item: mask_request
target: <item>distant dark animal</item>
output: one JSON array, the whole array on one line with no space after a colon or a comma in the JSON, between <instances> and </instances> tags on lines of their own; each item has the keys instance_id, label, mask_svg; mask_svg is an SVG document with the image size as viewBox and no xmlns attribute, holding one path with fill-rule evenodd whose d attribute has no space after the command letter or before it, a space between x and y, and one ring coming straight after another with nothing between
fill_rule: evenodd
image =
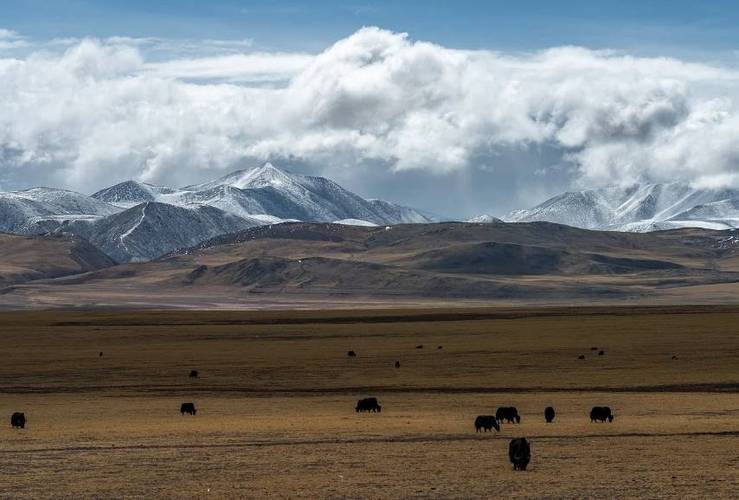
<instances>
[{"instance_id":1,"label":"distant dark animal","mask_svg":"<svg viewBox=\"0 0 739 500\"><path fill-rule=\"evenodd\" d=\"M103 356L103 352L101 352L103 351L99 352L99 357L102 357Z\"/></svg>"},{"instance_id":2,"label":"distant dark animal","mask_svg":"<svg viewBox=\"0 0 739 500\"><path fill-rule=\"evenodd\" d=\"M186 412L187 413L191 415L196 415L197 410L196 409L194 403L189 402L191 403L182 403L180 410L180 411L183 416Z\"/></svg>"},{"instance_id":3,"label":"distant dark animal","mask_svg":"<svg viewBox=\"0 0 739 500\"><path fill-rule=\"evenodd\" d=\"M400 363L401 362L397 361L395 363L395 368L400 368Z\"/></svg>"},{"instance_id":4,"label":"distant dark animal","mask_svg":"<svg viewBox=\"0 0 739 500\"><path fill-rule=\"evenodd\" d=\"M675 355L673 355L672 358L672 360L676 360L679 358Z\"/></svg>"},{"instance_id":5,"label":"distant dark animal","mask_svg":"<svg viewBox=\"0 0 739 500\"><path fill-rule=\"evenodd\" d=\"M382 408L379 404L377 398L373 397L358 400L355 410L357 412L381 412Z\"/></svg>"},{"instance_id":6,"label":"distant dark animal","mask_svg":"<svg viewBox=\"0 0 739 500\"><path fill-rule=\"evenodd\" d=\"M606 353L602 350L601 349L598 353L599 356L602 356Z\"/></svg>"},{"instance_id":7,"label":"distant dark animal","mask_svg":"<svg viewBox=\"0 0 739 500\"><path fill-rule=\"evenodd\" d=\"M437 345L437 350L442 350L443 348L443 346L439 345L438 347Z\"/></svg>"},{"instance_id":8,"label":"distant dark animal","mask_svg":"<svg viewBox=\"0 0 739 500\"><path fill-rule=\"evenodd\" d=\"M598 350L598 347L591 347L590 349L591 351L595 351Z\"/></svg>"},{"instance_id":9,"label":"distant dark animal","mask_svg":"<svg viewBox=\"0 0 739 500\"><path fill-rule=\"evenodd\" d=\"M549 423L553 422L553 421L555 417L555 411L553 407L550 406L545 408L544 414L546 422Z\"/></svg>"},{"instance_id":10,"label":"distant dark animal","mask_svg":"<svg viewBox=\"0 0 739 500\"><path fill-rule=\"evenodd\" d=\"M516 407L499 407L496 412L495 418L500 422L504 420L508 423L521 423L521 418Z\"/></svg>"},{"instance_id":11,"label":"distant dark animal","mask_svg":"<svg viewBox=\"0 0 739 500\"><path fill-rule=\"evenodd\" d=\"M16 412L11 415L11 424L12 428L21 428L21 429L25 428L26 420L25 414L21 412Z\"/></svg>"},{"instance_id":12,"label":"distant dark animal","mask_svg":"<svg viewBox=\"0 0 739 500\"><path fill-rule=\"evenodd\" d=\"M417 344L416 349L423 349L423 345L418 345Z\"/></svg>"},{"instance_id":13,"label":"distant dark animal","mask_svg":"<svg viewBox=\"0 0 739 500\"><path fill-rule=\"evenodd\" d=\"M603 422L607 421L612 423L614 416L611 411L610 407L602 407L596 406L591 409L590 416L591 422L597 422L595 421Z\"/></svg>"},{"instance_id":14,"label":"distant dark animal","mask_svg":"<svg viewBox=\"0 0 739 500\"><path fill-rule=\"evenodd\" d=\"M192 378L197 378L199 377L199 373L198 370L191 370L189 374L189 377Z\"/></svg>"},{"instance_id":15,"label":"distant dark animal","mask_svg":"<svg viewBox=\"0 0 739 500\"><path fill-rule=\"evenodd\" d=\"M496 431L500 431L500 427L495 416L489 415L479 415L475 420L475 424L476 432L480 432L481 428L485 433L491 431L494 427Z\"/></svg>"},{"instance_id":16,"label":"distant dark animal","mask_svg":"<svg viewBox=\"0 0 739 500\"><path fill-rule=\"evenodd\" d=\"M513 465L514 470L520 470L525 471L531 459L531 452L530 443L524 438L514 438L509 445L509 457L510 461Z\"/></svg>"},{"instance_id":17,"label":"distant dark animal","mask_svg":"<svg viewBox=\"0 0 739 500\"><path fill-rule=\"evenodd\" d=\"M585 359L585 355L579 355L578 358L579 360L583 360Z\"/></svg>"},{"instance_id":18,"label":"distant dark animal","mask_svg":"<svg viewBox=\"0 0 739 500\"><path fill-rule=\"evenodd\" d=\"M350 357L355 357L357 356L355 352L356 351L351 350L347 352L347 356Z\"/></svg>"}]
</instances>

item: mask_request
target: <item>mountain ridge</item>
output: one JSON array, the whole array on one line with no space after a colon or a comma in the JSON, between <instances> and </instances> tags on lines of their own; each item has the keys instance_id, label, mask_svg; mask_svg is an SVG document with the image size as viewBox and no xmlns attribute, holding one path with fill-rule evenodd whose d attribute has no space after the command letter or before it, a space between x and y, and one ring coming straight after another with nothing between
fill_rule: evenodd
<instances>
[{"instance_id":1,"label":"mountain ridge","mask_svg":"<svg viewBox=\"0 0 739 500\"><path fill-rule=\"evenodd\" d=\"M727 189L698 189L685 184L675 183L634 185L624 188L614 187L561 193L529 209L522 209L509 212L503 219L510 222L546 221L588 229L639 232L687 227L703 227L711 229L727 229L739 226L739 190ZM708 207L705 214L698 213L697 207Z\"/></svg>"},{"instance_id":2,"label":"mountain ridge","mask_svg":"<svg viewBox=\"0 0 739 500\"><path fill-rule=\"evenodd\" d=\"M330 222L349 219L361 220L380 225L410 222L432 222L433 219L412 208L380 200L365 199L345 189L338 184L324 177L295 174L266 162L263 166L234 171L214 180L177 189L126 181L94 193L92 197L109 203L154 201L187 207L209 205L242 217L254 218L258 216L273 218L264 220L267 224L284 220L296 220L314 222ZM137 192L139 197L133 198Z\"/></svg>"},{"instance_id":3,"label":"mountain ridge","mask_svg":"<svg viewBox=\"0 0 739 500\"><path fill-rule=\"evenodd\" d=\"M21 191L0 193L0 231L25 235L69 233L85 238L118 262L150 260L182 247L188 247L217 236L259 225L298 221L369 225L392 225L400 223L429 223L432 218L412 208L380 200L365 199L325 177L298 175L266 163L258 167L231 172L214 180L181 188L174 188L131 180L127 180L100 190L89 196L72 191L52 188L33 188Z\"/></svg>"}]
</instances>

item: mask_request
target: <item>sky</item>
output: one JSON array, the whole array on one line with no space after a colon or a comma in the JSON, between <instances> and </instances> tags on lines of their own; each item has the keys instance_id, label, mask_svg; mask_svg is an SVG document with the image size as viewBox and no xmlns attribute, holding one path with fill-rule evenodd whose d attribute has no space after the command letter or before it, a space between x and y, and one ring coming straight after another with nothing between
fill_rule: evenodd
<instances>
[{"instance_id":1,"label":"sky","mask_svg":"<svg viewBox=\"0 0 739 500\"><path fill-rule=\"evenodd\" d=\"M0 0L0 190L49 185L88 193L128 178L180 187L268 161L301 173L325 175L362 195L406 204L458 219L486 213L500 216L513 209L528 207L562 191L647 182L686 182L703 188L739 187L739 29L739 7L728 1L499 1L257 2L226 0L194 1Z\"/></svg>"}]
</instances>

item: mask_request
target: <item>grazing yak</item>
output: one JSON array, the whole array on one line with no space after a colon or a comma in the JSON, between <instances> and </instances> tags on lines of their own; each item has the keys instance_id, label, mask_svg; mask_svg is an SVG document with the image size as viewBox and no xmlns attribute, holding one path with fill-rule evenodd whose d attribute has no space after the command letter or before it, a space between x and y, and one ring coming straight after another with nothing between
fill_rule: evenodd
<instances>
[{"instance_id":1,"label":"grazing yak","mask_svg":"<svg viewBox=\"0 0 739 500\"><path fill-rule=\"evenodd\" d=\"M199 373L198 370L191 370L189 374L189 377L192 378L197 378L199 377Z\"/></svg>"},{"instance_id":2,"label":"grazing yak","mask_svg":"<svg viewBox=\"0 0 739 500\"><path fill-rule=\"evenodd\" d=\"M579 355L578 358L579 360L583 360L585 359L585 355Z\"/></svg>"},{"instance_id":3,"label":"grazing yak","mask_svg":"<svg viewBox=\"0 0 739 500\"><path fill-rule=\"evenodd\" d=\"M401 362L397 361L395 363L395 368L400 368L400 363Z\"/></svg>"},{"instance_id":4,"label":"grazing yak","mask_svg":"<svg viewBox=\"0 0 739 500\"><path fill-rule=\"evenodd\" d=\"M25 414L21 412L16 412L11 415L11 424L12 428L18 428L25 429L26 419Z\"/></svg>"},{"instance_id":5,"label":"grazing yak","mask_svg":"<svg viewBox=\"0 0 739 500\"><path fill-rule=\"evenodd\" d=\"M601 356L605 355L605 351L604 350L600 350L598 353L599 356Z\"/></svg>"},{"instance_id":6,"label":"grazing yak","mask_svg":"<svg viewBox=\"0 0 739 500\"><path fill-rule=\"evenodd\" d=\"M614 416L611 411L610 407L602 407L596 406L591 409L590 416L591 422L597 422L595 421L606 422L604 421L613 422Z\"/></svg>"},{"instance_id":7,"label":"grazing yak","mask_svg":"<svg viewBox=\"0 0 739 500\"><path fill-rule=\"evenodd\" d=\"M514 407L499 407L496 412L495 418L500 422L504 420L508 423L521 423L521 418L516 408Z\"/></svg>"},{"instance_id":8,"label":"grazing yak","mask_svg":"<svg viewBox=\"0 0 739 500\"><path fill-rule=\"evenodd\" d=\"M555 415L555 411L553 407L550 406L545 408L544 414L546 422L546 423L550 423L554 421Z\"/></svg>"},{"instance_id":9,"label":"grazing yak","mask_svg":"<svg viewBox=\"0 0 739 500\"><path fill-rule=\"evenodd\" d=\"M416 349L423 349L423 345L418 345L417 344Z\"/></svg>"},{"instance_id":10,"label":"grazing yak","mask_svg":"<svg viewBox=\"0 0 739 500\"><path fill-rule=\"evenodd\" d=\"M186 412L187 413L191 415L196 415L197 410L196 409L194 403L189 402L191 403L182 403L181 406L180 411L183 416Z\"/></svg>"},{"instance_id":11,"label":"grazing yak","mask_svg":"<svg viewBox=\"0 0 739 500\"><path fill-rule=\"evenodd\" d=\"M475 424L476 432L480 432L482 428L485 432L493 431L492 430L494 427L496 431L500 431L500 427L495 416L489 415L479 415L475 420Z\"/></svg>"},{"instance_id":12,"label":"grazing yak","mask_svg":"<svg viewBox=\"0 0 739 500\"><path fill-rule=\"evenodd\" d=\"M355 352L356 351L351 350L347 352L347 356L350 357L355 357L357 356Z\"/></svg>"},{"instance_id":13,"label":"grazing yak","mask_svg":"<svg viewBox=\"0 0 739 500\"><path fill-rule=\"evenodd\" d=\"M520 470L525 471L531 459L531 451L529 442L524 438L514 438L509 445L509 457L510 461L513 465L514 470Z\"/></svg>"},{"instance_id":14,"label":"grazing yak","mask_svg":"<svg viewBox=\"0 0 739 500\"><path fill-rule=\"evenodd\" d=\"M381 412L382 408L379 404L377 398L373 397L358 400L355 410L357 412Z\"/></svg>"}]
</instances>

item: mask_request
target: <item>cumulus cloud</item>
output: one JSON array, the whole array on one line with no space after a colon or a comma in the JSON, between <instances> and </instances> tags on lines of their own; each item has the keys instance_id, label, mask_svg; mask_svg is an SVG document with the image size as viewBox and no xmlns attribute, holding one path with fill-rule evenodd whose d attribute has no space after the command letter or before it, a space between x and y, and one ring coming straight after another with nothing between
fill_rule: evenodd
<instances>
[{"instance_id":1,"label":"cumulus cloud","mask_svg":"<svg viewBox=\"0 0 739 500\"><path fill-rule=\"evenodd\" d=\"M22 57L0 59L0 179L7 184L33 176L86 192L128 177L159 183L203 178L251 161L297 162L317 170L334 170L360 175L369 168L443 175L477 169L486 172L492 185L513 168L532 178L550 170L561 176L564 169L580 185L682 180L705 186L739 186L739 114L736 104L739 75L734 69L665 58L639 58L612 52L563 47L526 54L455 50L376 28L364 28L317 54L243 52L206 53L202 56L152 60L144 47L154 42L129 39L65 41L63 53L41 49ZM549 152L545 162L528 164L540 149ZM18 39L18 34L0 31L0 41Z\"/></svg>"}]
</instances>

